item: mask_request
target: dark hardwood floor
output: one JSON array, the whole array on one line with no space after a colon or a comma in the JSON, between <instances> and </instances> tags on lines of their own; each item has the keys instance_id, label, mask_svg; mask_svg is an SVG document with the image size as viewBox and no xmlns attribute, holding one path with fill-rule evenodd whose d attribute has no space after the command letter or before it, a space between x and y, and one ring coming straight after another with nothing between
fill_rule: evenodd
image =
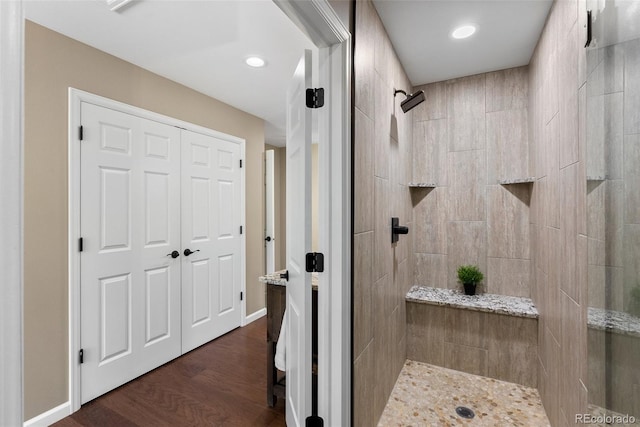
<instances>
[{"instance_id":1,"label":"dark hardwood floor","mask_svg":"<svg viewBox=\"0 0 640 427\"><path fill-rule=\"evenodd\" d=\"M284 401L280 398L274 408L269 408L266 401L266 316L243 328L239 328L156 369L86 404L77 412L55 424L56 427L103 426L115 427L155 426L285 426Z\"/></svg>"}]
</instances>

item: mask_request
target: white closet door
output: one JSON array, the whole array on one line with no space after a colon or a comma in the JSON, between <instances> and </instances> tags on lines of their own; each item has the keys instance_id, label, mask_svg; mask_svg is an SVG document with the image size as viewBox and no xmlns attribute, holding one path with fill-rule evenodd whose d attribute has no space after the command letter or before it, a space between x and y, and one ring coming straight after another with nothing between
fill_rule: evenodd
<instances>
[{"instance_id":1,"label":"white closet door","mask_svg":"<svg viewBox=\"0 0 640 427\"><path fill-rule=\"evenodd\" d=\"M84 403L180 355L180 260L166 255L180 248L180 132L177 128L83 102L80 109L84 136L81 147L81 235L84 241L81 256L81 340L84 362L81 366L81 399Z\"/></svg>"},{"instance_id":2,"label":"white closet door","mask_svg":"<svg viewBox=\"0 0 640 427\"><path fill-rule=\"evenodd\" d=\"M187 352L241 325L240 293L241 289L241 189L240 148L238 144L209 136L182 130L182 250L194 251L189 256L182 255L183 312L182 317L182 351Z\"/></svg>"}]
</instances>

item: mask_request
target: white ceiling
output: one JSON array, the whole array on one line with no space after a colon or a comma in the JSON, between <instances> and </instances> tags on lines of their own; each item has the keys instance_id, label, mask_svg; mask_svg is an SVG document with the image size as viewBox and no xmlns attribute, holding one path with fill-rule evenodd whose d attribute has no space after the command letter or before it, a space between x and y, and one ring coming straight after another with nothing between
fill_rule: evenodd
<instances>
[{"instance_id":1,"label":"white ceiling","mask_svg":"<svg viewBox=\"0 0 640 427\"><path fill-rule=\"evenodd\" d=\"M396 0L372 0L403 66L414 86L465 76L525 65L529 62L540 35L551 5L552 0L422 0L418 1ZM475 24L477 32L469 39L455 40L449 36L455 27L470 23Z\"/></svg>"},{"instance_id":2,"label":"white ceiling","mask_svg":"<svg viewBox=\"0 0 640 427\"><path fill-rule=\"evenodd\" d=\"M155 1L151 0L135 1L112 13L105 0L85 0L65 1L50 0L46 1L27 1L25 13L27 19L87 44L264 119L267 143L283 147L285 140L285 98L287 84L304 49L318 50L271 0L217 1ZM252 54L266 59L267 66L260 69L251 68L243 61Z\"/></svg>"}]
</instances>

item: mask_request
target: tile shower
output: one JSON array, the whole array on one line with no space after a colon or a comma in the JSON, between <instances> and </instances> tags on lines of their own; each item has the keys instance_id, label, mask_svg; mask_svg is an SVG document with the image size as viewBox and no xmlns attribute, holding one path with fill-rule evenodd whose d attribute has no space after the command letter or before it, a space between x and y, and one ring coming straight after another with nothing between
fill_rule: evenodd
<instances>
[{"instance_id":1,"label":"tile shower","mask_svg":"<svg viewBox=\"0 0 640 427\"><path fill-rule=\"evenodd\" d=\"M640 192L640 43L637 39L611 40L607 27L615 2L555 0L529 65L412 88L371 1L357 1L355 10L354 221L354 426L377 425L407 358L414 357L416 338L411 335L417 308L404 300L412 285L457 289L455 270L459 264L477 263L485 274L483 292L533 300L540 316L532 325L526 323L535 341L525 346L513 363L534 366L526 385L537 388L551 426L574 425L576 413L615 413L640 415L640 330L636 330L640 305L640 269ZM405 115L393 98L393 89L424 90L426 101ZM411 231L392 246L389 219L396 215ZM593 45L585 50L587 7L598 17ZM488 340L499 327L497 314L484 327ZM444 336L442 359L454 360L456 354ZM458 315L441 307L443 328ZM438 345L432 335L425 335L424 348ZM491 349L479 344L472 349L480 356ZM476 372L488 377L497 375L487 369ZM422 188L411 183L429 183Z\"/></svg>"}]
</instances>

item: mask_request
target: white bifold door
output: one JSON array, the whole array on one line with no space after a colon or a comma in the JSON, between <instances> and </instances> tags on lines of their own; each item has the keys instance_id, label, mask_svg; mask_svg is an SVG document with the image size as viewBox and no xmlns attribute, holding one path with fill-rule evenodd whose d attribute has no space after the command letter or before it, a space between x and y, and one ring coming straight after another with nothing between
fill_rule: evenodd
<instances>
[{"instance_id":1,"label":"white bifold door","mask_svg":"<svg viewBox=\"0 0 640 427\"><path fill-rule=\"evenodd\" d=\"M86 402L240 325L241 255L240 223L241 213L241 177L239 169L240 148L237 144L103 107L83 102L81 106L82 127L80 217L82 244L80 256L81 344L83 362L81 366L81 402Z\"/></svg>"}]
</instances>

